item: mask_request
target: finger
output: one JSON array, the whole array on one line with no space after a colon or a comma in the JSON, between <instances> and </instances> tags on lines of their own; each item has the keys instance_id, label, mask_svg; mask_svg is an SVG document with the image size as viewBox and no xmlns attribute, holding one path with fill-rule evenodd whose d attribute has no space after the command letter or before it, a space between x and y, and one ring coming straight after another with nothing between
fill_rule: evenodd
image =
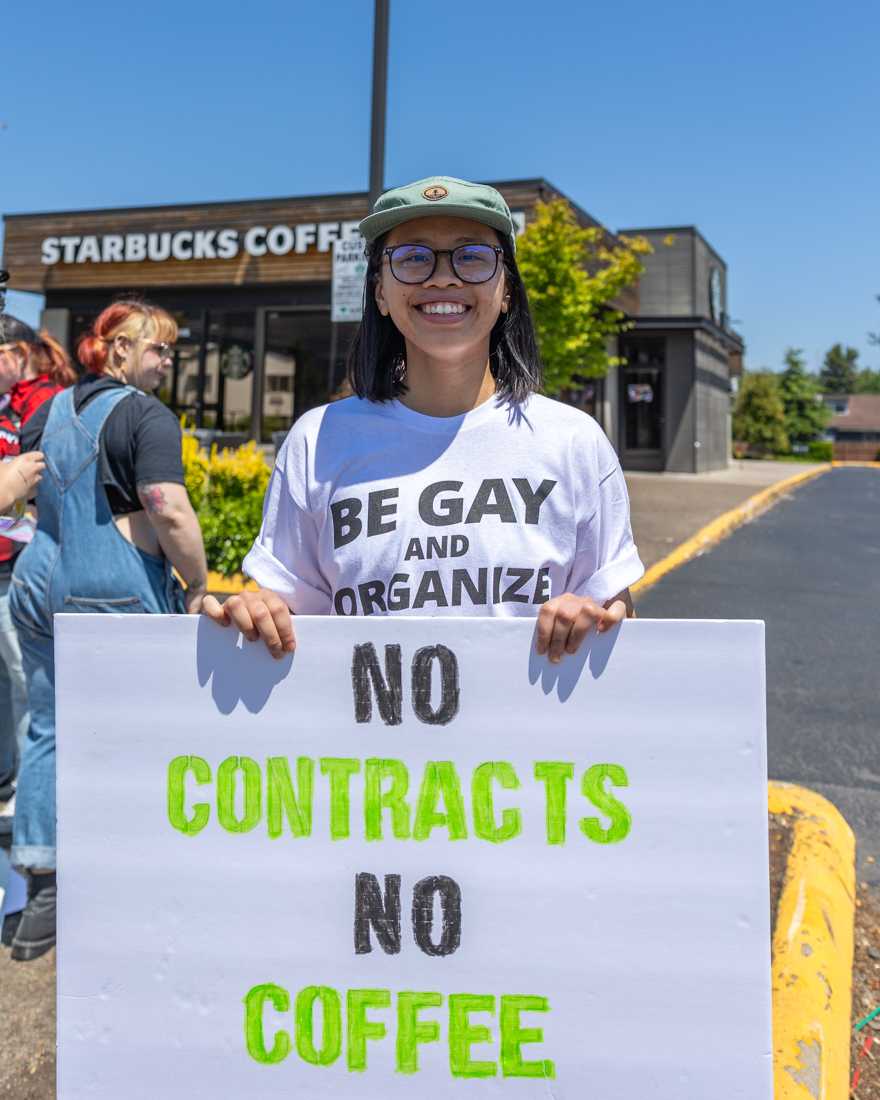
<instances>
[{"instance_id":1,"label":"finger","mask_svg":"<svg viewBox=\"0 0 880 1100\"><path fill-rule=\"evenodd\" d=\"M608 608L602 608L597 627L599 633L609 630L622 621L626 615L626 603L622 600L615 600Z\"/></svg>"},{"instance_id":2,"label":"finger","mask_svg":"<svg viewBox=\"0 0 880 1100\"><path fill-rule=\"evenodd\" d=\"M558 609L555 617L548 650L549 660L553 663L559 662L564 654L572 626L574 625L574 618L568 609L563 606Z\"/></svg>"},{"instance_id":3,"label":"finger","mask_svg":"<svg viewBox=\"0 0 880 1100\"><path fill-rule=\"evenodd\" d=\"M583 606L580 610L570 631L564 651L569 654L574 654L580 646L589 631L597 621L602 609Z\"/></svg>"},{"instance_id":4,"label":"finger","mask_svg":"<svg viewBox=\"0 0 880 1100\"><path fill-rule=\"evenodd\" d=\"M250 612L255 628L272 655L278 657L283 654L283 647L272 612L263 599L251 601Z\"/></svg>"},{"instance_id":5,"label":"finger","mask_svg":"<svg viewBox=\"0 0 880 1100\"><path fill-rule=\"evenodd\" d=\"M548 649L555 619L556 601L551 601L543 605L539 611L536 628L536 654L541 655L546 654Z\"/></svg>"},{"instance_id":6,"label":"finger","mask_svg":"<svg viewBox=\"0 0 880 1100\"><path fill-rule=\"evenodd\" d=\"M230 620L221 603L214 595L206 595L201 605L201 612L214 622L225 627L229 625Z\"/></svg>"},{"instance_id":7,"label":"finger","mask_svg":"<svg viewBox=\"0 0 880 1100\"><path fill-rule=\"evenodd\" d=\"M256 641L259 637L259 633L254 624L251 613L247 604L239 594L229 598L223 606L226 613L229 617L231 624L239 630L248 641Z\"/></svg>"},{"instance_id":8,"label":"finger","mask_svg":"<svg viewBox=\"0 0 880 1100\"><path fill-rule=\"evenodd\" d=\"M272 592L271 598L267 597L266 603L269 608L284 652L293 652L296 647L296 642L290 609L284 601Z\"/></svg>"}]
</instances>

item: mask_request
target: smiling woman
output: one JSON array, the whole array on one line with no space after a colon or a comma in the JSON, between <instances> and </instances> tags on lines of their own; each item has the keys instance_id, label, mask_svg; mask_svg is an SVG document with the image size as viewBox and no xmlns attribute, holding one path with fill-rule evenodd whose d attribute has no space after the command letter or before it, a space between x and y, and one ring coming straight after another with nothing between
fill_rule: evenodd
<instances>
[{"instance_id":1,"label":"smiling woman","mask_svg":"<svg viewBox=\"0 0 880 1100\"><path fill-rule=\"evenodd\" d=\"M349 355L349 374L354 396L300 416L280 451L267 493L261 531L243 566L262 588L233 597L222 607L209 595L202 608L216 623L236 625L250 640L263 639L277 658L295 647L290 614L377 614L537 616L537 651L555 662L576 651L590 630L606 631L632 612L627 588L644 572L631 536L626 488L616 455L595 420L575 408L539 396L541 369L526 293L517 268L514 221L503 197L493 187L437 176L388 191L360 226L369 248L363 319Z\"/></svg>"}]
</instances>

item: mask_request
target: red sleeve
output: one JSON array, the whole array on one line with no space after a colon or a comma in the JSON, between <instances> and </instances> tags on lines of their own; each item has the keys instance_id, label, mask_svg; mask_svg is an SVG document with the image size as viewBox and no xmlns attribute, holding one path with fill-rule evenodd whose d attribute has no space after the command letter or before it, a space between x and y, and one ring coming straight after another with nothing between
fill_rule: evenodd
<instances>
[{"instance_id":1,"label":"red sleeve","mask_svg":"<svg viewBox=\"0 0 880 1100\"><path fill-rule=\"evenodd\" d=\"M29 392L22 404L20 411L20 422L23 426L27 421L40 406L51 398L63 388L47 378Z\"/></svg>"}]
</instances>

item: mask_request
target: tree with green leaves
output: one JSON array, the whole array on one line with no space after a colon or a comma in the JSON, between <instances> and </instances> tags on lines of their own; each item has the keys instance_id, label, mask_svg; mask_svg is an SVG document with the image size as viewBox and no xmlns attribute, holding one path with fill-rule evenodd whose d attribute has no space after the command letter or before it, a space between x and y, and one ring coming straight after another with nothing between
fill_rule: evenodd
<instances>
[{"instance_id":1,"label":"tree with green leaves","mask_svg":"<svg viewBox=\"0 0 880 1100\"><path fill-rule=\"evenodd\" d=\"M622 290L636 282L643 269L640 257L653 250L644 238L611 237L602 227L581 227L568 203L559 199L536 205L535 217L517 240L517 263L526 287L544 369L545 391L552 395L579 384L582 378L602 377L622 360L608 354L608 340L632 327L625 314L611 305Z\"/></svg>"},{"instance_id":2,"label":"tree with green leaves","mask_svg":"<svg viewBox=\"0 0 880 1100\"><path fill-rule=\"evenodd\" d=\"M856 376L854 388L852 392L858 394L880 394L880 371L865 367L858 371Z\"/></svg>"},{"instance_id":3,"label":"tree with green leaves","mask_svg":"<svg viewBox=\"0 0 880 1100\"><path fill-rule=\"evenodd\" d=\"M759 453L768 454L784 452L790 448L785 426L785 411L778 376L769 370L743 373L734 409L732 427L734 440L748 445Z\"/></svg>"},{"instance_id":4,"label":"tree with green leaves","mask_svg":"<svg viewBox=\"0 0 880 1100\"><path fill-rule=\"evenodd\" d=\"M830 411L822 400L818 379L807 371L802 349L788 348L785 354L785 368L779 376L779 388L784 410L785 428L790 444L805 444L817 438L825 428L830 418Z\"/></svg>"},{"instance_id":5,"label":"tree with green leaves","mask_svg":"<svg viewBox=\"0 0 880 1100\"><path fill-rule=\"evenodd\" d=\"M848 346L844 348L841 344L837 343L826 353L819 379L822 391L826 393L847 394L853 393L855 389L858 367L858 350Z\"/></svg>"}]
</instances>

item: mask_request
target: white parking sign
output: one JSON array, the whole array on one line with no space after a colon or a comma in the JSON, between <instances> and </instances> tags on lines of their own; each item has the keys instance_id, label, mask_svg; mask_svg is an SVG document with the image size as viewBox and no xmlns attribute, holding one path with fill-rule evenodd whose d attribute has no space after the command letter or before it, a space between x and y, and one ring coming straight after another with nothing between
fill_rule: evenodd
<instances>
[{"instance_id":1,"label":"white parking sign","mask_svg":"<svg viewBox=\"0 0 880 1100\"><path fill-rule=\"evenodd\" d=\"M364 251L366 241L359 235L352 238L333 241L332 306L331 318L332 322L350 322L359 321L362 315L364 278L367 270L367 263Z\"/></svg>"}]
</instances>

